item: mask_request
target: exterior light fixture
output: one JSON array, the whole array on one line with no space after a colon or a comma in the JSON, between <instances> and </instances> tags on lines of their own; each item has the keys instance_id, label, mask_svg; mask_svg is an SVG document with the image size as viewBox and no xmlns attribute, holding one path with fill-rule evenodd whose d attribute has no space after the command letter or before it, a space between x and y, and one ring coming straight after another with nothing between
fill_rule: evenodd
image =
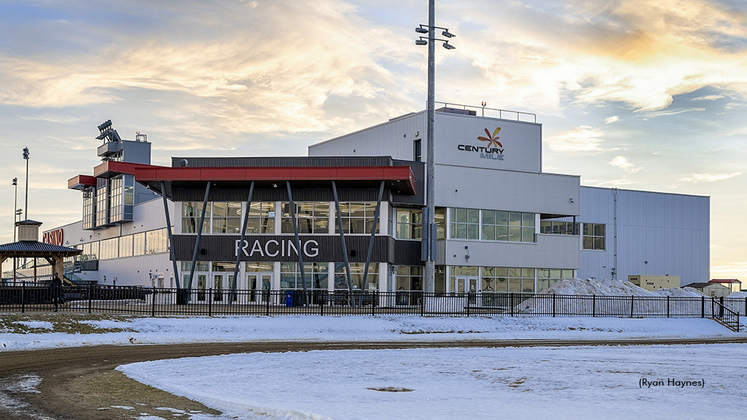
<instances>
[{"instance_id":1,"label":"exterior light fixture","mask_svg":"<svg viewBox=\"0 0 747 420\"><path fill-rule=\"evenodd\" d=\"M451 46L448 42L444 42L443 45L444 48L448 50L452 50L456 48L452 44Z\"/></svg>"},{"instance_id":2,"label":"exterior light fixture","mask_svg":"<svg viewBox=\"0 0 747 420\"><path fill-rule=\"evenodd\" d=\"M447 29L442 32L442 35L448 38L451 38L456 36L448 31L448 29Z\"/></svg>"},{"instance_id":3,"label":"exterior light fixture","mask_svg":"<svg viewBox=\"0 0 747 420\"><path fill-rule=\"evenodd\" d=\"M424 34L429 32L429 30L421 25L419 27L415 28L415 30L417 33L421 33Z\"/></svg>"},{"instance_id":4,"label":"exterior light fixture","mask_svg":"<svg viewBox=\"0 0 747 420\"><path fill-rule=\"evenodd\" d=\"M415 44L418 45L422 46L427 45L428 42L425 40L420 39L415 41Z\"/></svg>"}]
</instances>

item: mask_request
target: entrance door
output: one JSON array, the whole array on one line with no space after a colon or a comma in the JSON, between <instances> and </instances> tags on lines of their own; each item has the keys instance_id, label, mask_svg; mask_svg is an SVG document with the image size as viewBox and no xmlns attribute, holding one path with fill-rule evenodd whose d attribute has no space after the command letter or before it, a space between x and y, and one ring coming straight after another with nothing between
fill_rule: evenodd
<instances>
[{"instance_id":1,"label":"entrance door","mask_svg":"<svg viewBox=\"0 0 747 420\"><path fill-rule=\"evenodd\" d=\"M481 304L480 287L480 281L479 277L465 276L461 277L456 277L456 293L467 293L468 299L468 303L471 305L475 305L479 306Z\"/></svg>"},{"instance_id":2,"label":"entrance door","mask_svg":"<svg viewBox=\"0 0 747 420\"><path fill-rule=\"evenodd\" d=\"M253 272L251 273L247 273L247 283L249 291L249 296L250 302L263 303L268 301L270 292L272 279L272 272Z\"/></svg>"},{"instance_id":3,"label":"entrance door","mask_svg":"<svg viewBox=\"0 0 747 420\"><path fill-rule=\"evenodd\" d=\"M212 286L213 292L213 301L220 302L227 301L231 295L233 278L233 274L223 273L217 273L213 272L213 282ZM234 301L236 300L236 296L234 296Z\"/></svg>"}]
</instances>

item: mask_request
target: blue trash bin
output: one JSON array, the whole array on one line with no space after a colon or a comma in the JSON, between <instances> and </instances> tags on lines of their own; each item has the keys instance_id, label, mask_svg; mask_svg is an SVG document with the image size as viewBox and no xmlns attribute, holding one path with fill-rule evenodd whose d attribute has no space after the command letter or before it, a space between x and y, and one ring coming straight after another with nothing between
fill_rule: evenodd
<instances>
[{"instance_id":1,"label":"blue trash bin","mask_svg":"<svg viewBox=\"0 0 747 420\"><path fill-rule=\"evenodd\" d=\"M285 294L285 303L287 307L289 307L293 306L293 291L286 291Z\"/></svg>"}]
</instances>

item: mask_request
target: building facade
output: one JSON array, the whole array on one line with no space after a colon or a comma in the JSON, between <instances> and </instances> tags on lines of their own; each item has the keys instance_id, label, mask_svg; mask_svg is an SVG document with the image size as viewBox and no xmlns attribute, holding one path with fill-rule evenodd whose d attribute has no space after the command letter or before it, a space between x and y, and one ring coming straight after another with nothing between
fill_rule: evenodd
<instances>
[{"instance_id":1,"label":"building facade","mask_svg":"<svg viewBox=\"0 0 747 420\"><path fill-rule=\"evenodd\" d=\"M307 157L273 158L173 158L171 167L152 166L149 160L128 161L124 143L109 145L111 133L100 150L102 161L92 176L80 175L70 180L69 187L83 192L83 220L47 232L50 239L84 250L75 263L79 278L104 284L133 285L222 289L349 290L464 292L542 292L561 279L575 277L626 278L628 274L680 276L684 284L708 279L709 255L708 197L582 187L580 177L542 172L542 126L523 113L511 119L483 117L465 110L443 109L436 113L435 148L435 216L438 227L435 283L426 285L423 278L422 229L425 204L425 112L408 114L385 123L311 146Z\"/></svg>"}]
</instances>

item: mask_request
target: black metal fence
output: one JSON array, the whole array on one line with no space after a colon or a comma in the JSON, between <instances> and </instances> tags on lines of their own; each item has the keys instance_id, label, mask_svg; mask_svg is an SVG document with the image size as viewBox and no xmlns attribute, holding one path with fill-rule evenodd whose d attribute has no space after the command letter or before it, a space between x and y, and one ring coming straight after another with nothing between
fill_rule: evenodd
<instances>
[{"instance_id":1,"label":"black metal fence","mask_svg":"<svg viewBox=\"0 0 747 420\"><path fill-rule=\"evenodd\" d=\"M678 297L566 295L523 293L463 293L441 294L416 291L374 292L347 291L255 290L195 289L190 291L164 288L116 287L91 285L87 287L64 287L55 300L55 292L46 286L0 286L0 312L23 312L48 311L57 305L61 311L133 314L155 316L186 315L220 316L225 315L285 315L294 314L343 315L368 315L393 314L431 316L462 316L485 315L520 316L553 316L630 317L636 318L657 317L704 317L732 320L747 312L747 298Z\"/></svg>"}]
</instances>

